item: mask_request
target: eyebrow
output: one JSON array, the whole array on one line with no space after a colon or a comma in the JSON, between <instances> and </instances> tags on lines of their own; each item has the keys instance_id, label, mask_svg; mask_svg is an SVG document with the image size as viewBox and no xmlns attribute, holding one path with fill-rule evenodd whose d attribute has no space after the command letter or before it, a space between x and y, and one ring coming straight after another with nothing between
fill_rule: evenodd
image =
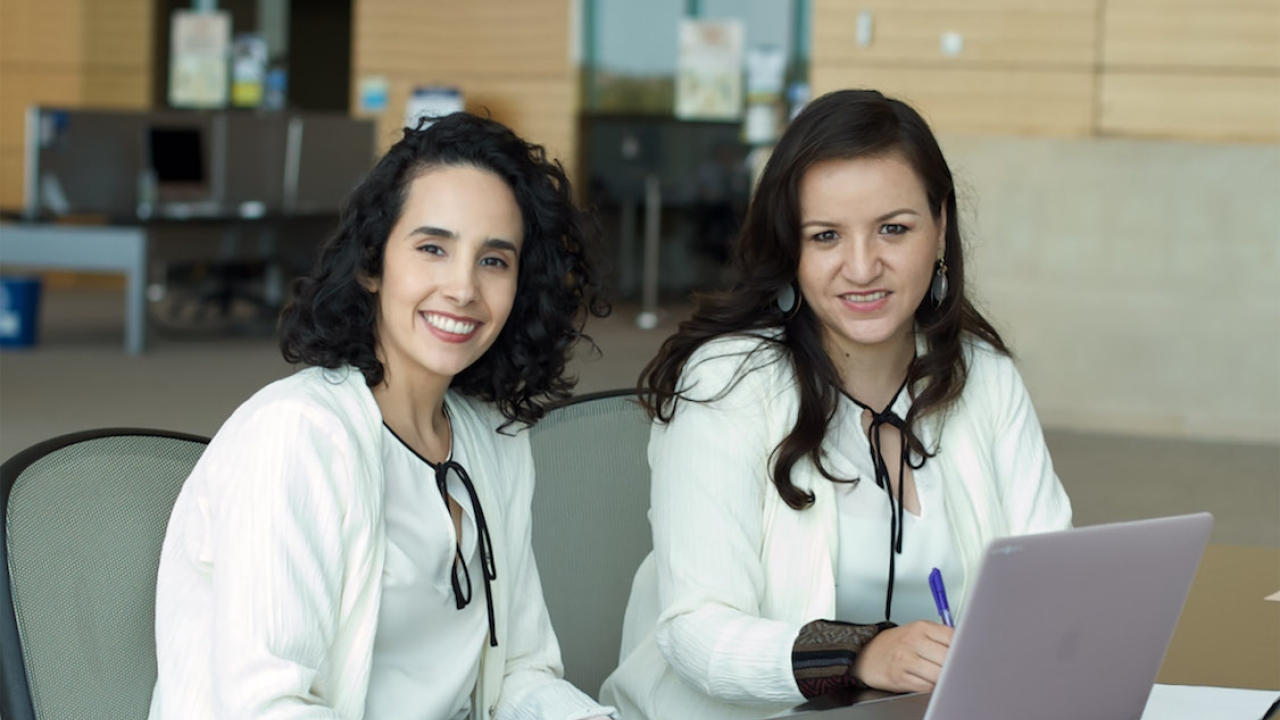
<instances>
[{"instance_id":1,"label":"eyebrow","mask_svg":"<svg viewBox=\"0 0 1280 720\"><path fill-rule=\"evenodd\" d=\"M459 239L457 233L447 229L431 226L421 226L416 228L409 233L410 237L421 235L453 240ZM513 242L498 238L487 238L482 243L482 247L510 252L519 255L519 249Z\"/></svg>"},{"instance_id":2,"label":"eyebrow","mask_svg":"<svg viewBox=\"0 0 1280 720\"><path fill-rule=\"evenodd\" d=\"M910 208L900 208L881 215L875 219L875 223L880 223L902 214L908 214L920 217L920 213ZM838 227L839 223L833 221L817 219L804 221L801 225L802 228L813 226L831 228Z\"/></svg>"}]
</instances>

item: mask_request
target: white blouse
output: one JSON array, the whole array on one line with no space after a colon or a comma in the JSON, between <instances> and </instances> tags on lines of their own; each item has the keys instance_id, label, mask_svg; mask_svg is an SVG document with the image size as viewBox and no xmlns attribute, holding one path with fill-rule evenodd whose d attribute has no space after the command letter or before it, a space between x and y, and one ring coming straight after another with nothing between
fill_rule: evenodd
<instances>
[{"instance_id":1,"label":"white blouse","mask_svg":"<svg viewBox=\"0 0 1280 720\"><path fill-rule=\"evenodd\" d=\"M836 620L869 625L884 620L889 570L891 508L887 492L876 484L869 439L861 426L862 409L847 398L841 398L837 429L860 479L856 484L835 484L839 545L836 567ZM949 597L962 597L966 577L952 537L936 463L927 462L912 472L920 504L920 515L903 512L902 552L895 557L895 582L890 619L900 625L919 620L941 621L927 580L933 567L940 569ZM906 392L900 394L891 408L900 417L905 417L911 406ZM916 431L927 448L933 444L929 424L918 423Z\"/></svg>"},{"instance_id":2,"label":"white blouse","mask_svg":"<svg viewBox=\"0 0 1280 720\"><path fill-rule=\"evenodd\" d=\"M482 570L479 560L475 515L470 496L455 472L448 472L447 492L463 508L461 550L470 578L471 600L465 608L458 610L450 577L457 546L454 523L437 487L435 469L384 425L385 517L387 546L365 715L368 720L467 720L488 628ZM452 447L450 457L465 469L468 461L459 445ZM459 567L459 577L464 592L468 584Z\"/></svg>"},{"instance_id":3,"label":"white blouse","mask_svg":"<svg viewBox=\"0 0 1280 720\"><path fill-rule=\"evenodd\" d=\"M860 479L858 483L836 485L837 524L841 531L836 564L836 619L850 623L871 624L884 620L884 600L888 586L888 552L890 548L891 508L886 491L877 485L868 436L863 429L863 409L846 397L841 397L837 420L841 442ZM902 512L902 552L893 559L893 604L890 619L901 626L918 619L941 623L929 584L929 574L935 568L941 571L948 597L963 597L965 572L952 537L936 463L925 460L923 467L911 471L920 505L920 515ZM902 419L912 407L908 392L898 393L891 410ZM932 424L916 423L915 432L926 447L933 447Z\"/></svg>"}]
</instances>

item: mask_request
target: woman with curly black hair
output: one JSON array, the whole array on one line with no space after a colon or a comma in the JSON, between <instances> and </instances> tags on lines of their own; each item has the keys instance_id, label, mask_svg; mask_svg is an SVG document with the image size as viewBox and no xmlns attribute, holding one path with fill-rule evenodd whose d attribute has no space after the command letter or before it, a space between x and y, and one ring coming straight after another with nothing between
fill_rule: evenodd
<instances>
[{"instance_id":1,"label":"woman with curly black hair","mask_svg":"<svg viewBox=\"0 0 1280 720\"><path fill-rule=\"evenodd\" d=\"M157 592L158 677L151 718L369 718L582 720L612 713L561 679L559 647L549 622L530 545L533 466L526 429L573 386L565 367L588 314L606 315L585 252L593 226L573 203L571 188L559 164L497 122L460 112L404 133L354 192L312 275L299 281L281 322L283 357L309 367L256 393L220 429L179 494L163 545Z\"/></svg>"}]
</instances>

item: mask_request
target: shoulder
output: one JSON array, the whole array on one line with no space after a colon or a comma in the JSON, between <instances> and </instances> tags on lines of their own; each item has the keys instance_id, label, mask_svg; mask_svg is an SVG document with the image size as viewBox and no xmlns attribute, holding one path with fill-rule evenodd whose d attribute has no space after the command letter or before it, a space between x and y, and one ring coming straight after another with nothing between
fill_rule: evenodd
<instances>
[{"instance_id":1,"label":"shoulder","mask_svg":"<svg viewBox=\"0 0 1280 720\"><path fill-rule=\"evenodd\" d=\"M215 443L225 435L237 435L260 441L288 439L304 442L309 435L314 440L349 442L351 438L370 434L370 428L379 422L380 413L361 373L352 367L332 371L312 366L263 387L240 406L225 423L214 439Z\"/></svg>"},{"instance_id":2,"label":"shoulder","mask_svg":"<svg viewBox=\"0 0 1280 720\"><path fill-rule=\"evenodd\" d=\"M311 505L313 513L340 512L372 520L376 514L381 463L381 416L362 375L356 369L349 372L309 368L265 386L241 405L216 433L192 474L202 492L207 492L213 502L236 508L250 502L265 506L275 503Z\"/></svg>"},{"instance_id":3,"label":"shoulder","mask_svg":"<svg viewBox=\"0 0 1280 720\"><path fill-rule=\"evenodd\" d=\"M531 456L528 427L518 422L507 425L507 418L491 403L450 390L446 400L451 417L456 441L466 443L466 451L474 458L488 458L503 466L525 463Z\"/></svg>"},{"instance_id":4,"label":"shoulder","mask_svg":"<svg viewBox=\"0 0 1280 720\"><path fill-rule=\"evenodd\" d=\"M1025 385L1014 359L1007 354L998 350L983 340L969 336L964 339L964 354L967 371L962 397L965 404L971 407L984 407L990 410L1006 407L1012 403L1021 402L1026 395Z\"/></svg>"},{"instance_id":5,"label":"shoulder","mask_svg":"<svg viewBox=\"0 0 1280 720\"><path fill-rule=\"evenodd\" d=\"M507 420L493 404L450 390L446 398L454 434L454 441L463 447L469 472L482 492L492 493L504 507L527 505L533 491L534 473L530 434L524 425L516 423L503 427Z\"/></svg>"},{"instance_id":6,"label":"shoulder","mask_svg":"<svg viewBox=\"0 0 1280 720\"><path fill-rule=\"evenodd\" d=\"M1007 354L997 349L984 340L967 334L963 341L963 350L970 381L977 380L981 382L1002 381L1006 382L1019 375L1014 359Z\"/></svg>"},{"instance_id":7,"label":"shoulder","mask_svg":"<svg viewBox=\"0 0 1280 720\"><path fill-rule=\"evenodd\" d=\"M527 435L526 428L523 424L516 422L504 428L507 419L494 404L481 400L451 389L446 396L446 402L454 424L486 442L502 442L506 439Z\"/></svg>"},{"instance_id":8,"label":"shoulder","mask_svg":"<svg viewBox=\"0 0 1280 720\"><path fill-rule=\"evenodd\" d=\"M720 395L737 392L739 386L754 387L758 390L773 386L780 378L790 376L791 367L786 348L780 341L780 333L776 331L761 331L720 336L705 343L691 354L681 374L681 390L690 393L690 399L708 400Z\"/></svg>"}]
</instances>

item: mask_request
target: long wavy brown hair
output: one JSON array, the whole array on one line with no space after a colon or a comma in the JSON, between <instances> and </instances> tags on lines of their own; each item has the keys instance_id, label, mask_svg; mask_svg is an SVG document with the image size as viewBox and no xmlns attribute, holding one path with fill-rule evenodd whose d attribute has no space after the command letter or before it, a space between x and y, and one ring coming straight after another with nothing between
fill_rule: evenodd
<instances>
[{"instance_id":1,"label":"long wavy brown hair","mask_svg":"<svg viewBox=\"0 0 1280 720\"><path fill-rule=\"evenodd\" d=\"M928 350L910 363L906 380L913 402L905 421L910 452L924 458L931 454L915 432L922 417L944 412L960 397L968 374L962 343L966 335L986 341L999 352L1010 353L1000 336L967 298L962 237L952 173L928 124L911 106L873 90L844 90L815 99L791 123L768 160L752 198L733 254L737 279L728 290L695 296L695 311L664 344L642 373L637 387L650 418L669 423L680 401L709 402L730 391L753 364L744 359L736 379L713 398L690 398L679 388L680 377L690 356L705 343L722 336L755 331L792 363L800 404L794 427L774 450L772 479L783 500L796 510L811 506L814 497L791 482L792 470L806 455L825 478L842 483L853 479L834 477L824 466L821 447L837 408L841 383L835 367L823 347L821 325L806 304L793 314L784 315L775 301L781 291L795 281L801 249L799 186L808 169L820 161L896 155L908 162L923 183L934 219L946 216L945 253L949 291L938 307L927 296L915 311L916 328L926 337Z\"/></svg>"}]
</instances>

